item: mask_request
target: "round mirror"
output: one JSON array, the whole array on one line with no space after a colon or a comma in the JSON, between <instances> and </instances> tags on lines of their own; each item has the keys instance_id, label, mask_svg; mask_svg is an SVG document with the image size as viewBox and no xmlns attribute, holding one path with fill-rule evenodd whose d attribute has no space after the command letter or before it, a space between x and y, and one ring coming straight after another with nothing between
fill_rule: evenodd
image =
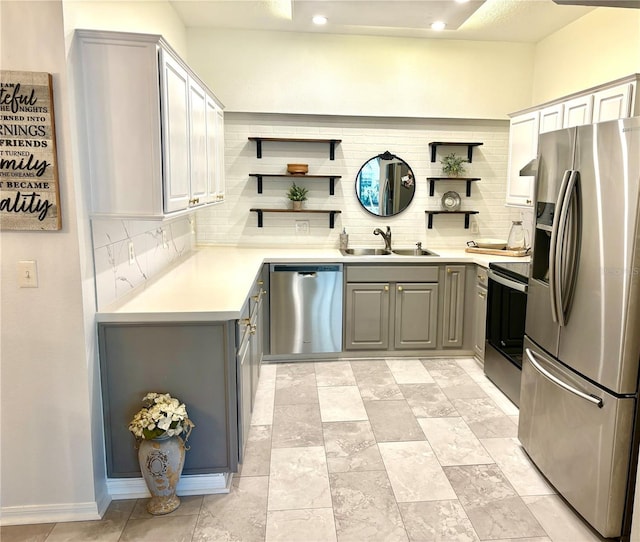
<instances>
[{"instance_id":1,"label":"round mirror","mask_svg":"<svg viewBox=\"0 0 640 542\"><path fill-rule=\"evenodd\" d=\"M373 215L382 216L393 216L405 210L413 198L415 191L415 178L412 170L404 160L386 151L385 153L375 156L363 164L356 177L356 196L363 207Z\"/></svg>"}]
</instances>

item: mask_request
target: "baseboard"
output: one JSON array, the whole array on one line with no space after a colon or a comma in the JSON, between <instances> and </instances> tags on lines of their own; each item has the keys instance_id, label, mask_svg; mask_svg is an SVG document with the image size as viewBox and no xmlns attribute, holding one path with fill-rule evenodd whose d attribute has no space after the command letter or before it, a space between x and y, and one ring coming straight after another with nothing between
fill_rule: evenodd
<instances>
[{"instance_id":1,"label":"baseboard","mask_svg":"<svg viewBox=\"0 0 640 542\"><path fill-rule=\"evenodd\" d=\"M150 496L143 478L129 478L127 479L107 479L106 486L108 493L104 492L94 502L47 505L35 505L8 507L0 508L0 526L49 523L92 520L100 520L106 511L112 499L116 500L140 498L146 498ZM232 479L232 473L221 473L215 474L182 476L177 486L177 494L183 496L210 494L222 494L229 493Z\"/></svg>"},{"instance_id":2,"label":"baseboard","mask_svg":"<svg viewBox=\"0 0 640 542\"><path fill-rule=\"evenodd\" d=\"M35 505L8 507L4 507L0 509L0 526L16 525L50 523L75 521L96 520L102 519L97 502L87 502L85 503L74 503L47 505Z\"/></svg>"},{"instance_id":3,"label":"baseboard","mask_svg":"<svg viewBox=\"0 0 640 542\"><path fill-rule=\"evenodd\" d=\"M212 494L220 494L229 493L232 477L232 473L220 473L216 474L194 475L185 475L181 477L177 487L177 495L182 496ZM145 498L150 497L146 484L143 478L123 478L115 479L111 478L107 480L107 489L112 499L116 500L140 498Z\"/></svg>"}]
</instances>

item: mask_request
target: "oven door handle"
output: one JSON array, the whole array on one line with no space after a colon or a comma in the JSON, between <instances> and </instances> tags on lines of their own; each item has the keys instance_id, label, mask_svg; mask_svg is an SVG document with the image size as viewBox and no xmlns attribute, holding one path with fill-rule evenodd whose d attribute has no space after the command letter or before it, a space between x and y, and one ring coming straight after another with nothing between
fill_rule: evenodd
<instances>
[{"instance_id":1,"label":"oven door handle","mask_svg":"<svg viewBox=\"0 0 640 542\"><path fill-rule=\"evenodd\" d=\"M564 382L543 368L535 358L534 352L530 348L525 348L525 352L529 360L534 368L545 377L553 383L571 393L598 406L598 408L603 408L603 399L594 395L585 393Z\"/></svg>"},{"instance_id":2,"label":"oven door handle","mask_svg":"<svg viewBox=\"0 0 640 542\"><path fill-rule=\"evenodd\" d=\"M488 278L504 286L509 288L526 294L528 290L528 285L505 277L489 269L488 272Z\"/></svg>"}]
</instances>

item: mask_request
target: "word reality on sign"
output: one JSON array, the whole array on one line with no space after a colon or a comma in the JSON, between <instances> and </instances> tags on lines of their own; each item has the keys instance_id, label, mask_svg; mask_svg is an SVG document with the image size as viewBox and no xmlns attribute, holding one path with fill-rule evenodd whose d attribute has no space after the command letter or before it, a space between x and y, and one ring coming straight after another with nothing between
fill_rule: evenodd
<instances>
[{"instance_id":1,"label":"word reality on sign","mask_svg":"<svg viewBox=\"0 0 640 542\"><path fill-rule=\"evenodd\" d=\"M59 205L59 191L51 74L46 73L9 71L0 70L0 230L59 230L61 226L61 215Z\"/></svg>"}]
</instances>

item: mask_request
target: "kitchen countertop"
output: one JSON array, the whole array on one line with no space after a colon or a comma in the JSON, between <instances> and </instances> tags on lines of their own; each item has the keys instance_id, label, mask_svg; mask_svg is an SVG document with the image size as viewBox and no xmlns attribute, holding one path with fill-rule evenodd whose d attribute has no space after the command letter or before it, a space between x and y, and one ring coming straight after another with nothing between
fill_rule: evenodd
<instances>
[{"instance_id":1,"label":"kitchen countertop","mask_svg":"<svg viewBox=\"0 0 640 542\"><path fill-rule=\"evenodd\" d=\"M98 312L96 316L98 322L110 322L211 321L232 320L240 318L241 311L249 293L264 263L325 263L329 262L348 263L410 263L437 264L457 263L476 264L486 267L492 261L528 261L529 257L517 258L464 252L464 249L432 249L439 256L400 256L395 254L379 256L344 256L338 249L260 248L216 247L199 247L185 260L156 279L152 280L128 299Z\"/></svg>"}]
</instances>

